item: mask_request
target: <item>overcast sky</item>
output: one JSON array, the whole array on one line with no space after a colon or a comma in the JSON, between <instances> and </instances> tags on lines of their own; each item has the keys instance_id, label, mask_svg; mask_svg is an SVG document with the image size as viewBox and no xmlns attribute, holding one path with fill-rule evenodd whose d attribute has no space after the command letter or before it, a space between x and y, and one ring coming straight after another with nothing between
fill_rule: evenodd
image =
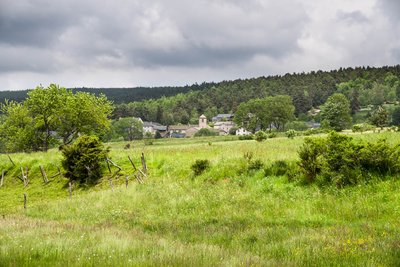
<instances>
[{"instance_id":1,"label":"overcast sky","mask_svg":"<svg viewBox=\"0 0 400 267\"><path fill-rule=\"evenodd\" d=\"M341 67L394 65L400 64L400 0L162 0L0 0L0 90L17 90L55 83L67 87L119 87L177 85L255 77L315 70L329 70Z\"/></svg>"}]
</instances>

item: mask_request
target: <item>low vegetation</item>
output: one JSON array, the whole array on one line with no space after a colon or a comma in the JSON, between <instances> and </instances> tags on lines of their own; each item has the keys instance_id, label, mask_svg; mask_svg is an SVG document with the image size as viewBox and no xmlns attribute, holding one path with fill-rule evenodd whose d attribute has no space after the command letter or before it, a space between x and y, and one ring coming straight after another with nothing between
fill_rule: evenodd
<instances>
[{"instance_id":1,"label":"low vegetation","mask_svg":"<svg viewBox=\"0 0 400 267\"><path fill-rule=\"evenodd\" d=\"M342 266L395 266L400 260L399 246L400 240L398 214L400 183L396 174L378 175L367 183L360 183L356 186L339 187L335 184L305 184L295 176L300 172L298 151L304 146L304 137L293 138L279 137L261 142L253 140L238 140L233 137L203 137L177 140L155 139L152 146L145 146L143 141L134 141L125 149L127 142L111 143L109 157L123 169L116 175L106 173L93 188L74 187L72 199L68 195L67 179L57 173L63 155L57 149L29 154L10 154L13 164L6 155L0 155L0 168L8 171L0 191L0 262L6 266L87 266L187 265L196 266L263 266L267 265ZM400 140L397 133L384 132L372 134L354 134L350 137L330 136L311 142L327 142L333 137L336 145L347 149L345 145L370 144L384 151L395 149ZM142 185L132 177L133 169L128 157L139 167L141 152L146 156L149 172ZM206 158L210 165L193 179L193 164ZM21 167L29 167L29 184L25 187L20 179ZM45 183L40 173L40 164L46 169L50 182ZM23 192L27 195L27 209L23 209ZM129 176L129 186L125 186L125 177ZM114 188L110 188L109 179L114 181ZM386 137L386 142L378 141Z\"/></svg>"},{"instance_id":2,"label":"low vegetation","mask_svg":"<svg viewBox=\"0 0 400 267\"><path fill-rule=\"evenodd\" d=\"M321 184L332 184L341 187L348 185L354 185L367 182L378 177L393 176L400 173L400 144L394 145L390 145L385 139L381 139L373 143L359 140L355 140L351 137L332 132L325 138L307 138L299 151L300 165L307 182L317 182Z\"/></svg>"}]
</instances>

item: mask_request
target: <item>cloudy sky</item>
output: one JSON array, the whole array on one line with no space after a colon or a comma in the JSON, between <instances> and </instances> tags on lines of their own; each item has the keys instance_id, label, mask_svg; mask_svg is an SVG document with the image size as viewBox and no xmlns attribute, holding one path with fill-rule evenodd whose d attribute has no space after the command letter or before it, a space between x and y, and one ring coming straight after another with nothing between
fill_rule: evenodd
<instances>
[{"instance_id":1,"label":"cloudy sky","mask_svg":"<svg viewBox=\"0 0 400 267\"><path fill-rule=\"evenodd\" d=\"M395 65L400 63L400 1L394 0L151 0L0 0L0 90L18 90L56 83L66 87L119 87L177 85L263 76L315 70L329 70L341 67Z\"/></svg>"}]
</instances>

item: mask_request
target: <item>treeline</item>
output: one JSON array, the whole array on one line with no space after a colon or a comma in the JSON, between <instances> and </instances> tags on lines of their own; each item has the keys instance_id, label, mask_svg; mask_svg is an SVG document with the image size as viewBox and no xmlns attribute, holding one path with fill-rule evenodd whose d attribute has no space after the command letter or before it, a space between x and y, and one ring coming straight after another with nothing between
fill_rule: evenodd
<instances>
[{"instance_id":1,"label":"treeline","mask_svg":"<svg viewBox=\"0 0 400 267\"><path fill-rule=\"evenodd\" d=\"M307 73L287 74L283 76L274 76L232 81L224 81L201 90L182 93L175 96L116 105L113 115L115 118L135 116L147 121L156 121L166 125L177 123L195 123L201 114L205 114L209 119L219 113L235 113L239 105L252 99L262 98L279 95L288 95L292 98L295 109L295 116L305 113L314 107L318 107L325 102L332 94L337 92L345 94L351 103L352 112L357 111L361 105L380 105L387 101L398 101L400 94L400 65L396 66L375 68L371 67L364 67L340 69L331 71L320 71Z\"/></svg>"},{"instance_id":2,"label":"treeline","mask_svg":"<svg viewBox=\"0 0 400 267\"><path fill-rule=\"evenodd\" d=\"M203 83L201 84L197 84L182 86L146 87L122 88L71 88L70 89L73 93L82 92L93 94L97 96L104 95L111 101L115 104L127 103L137 101L141 101L151 99L155 99L160 98L166 96L172 96L176 95L180 93L185 93L193 91L198 91L215 85L215 83ZM0 91L0 98L3 103L5 99L10 101L23 102L27 97L29 90L22 90L20 91Z\"/></svg>"}]
</instances>

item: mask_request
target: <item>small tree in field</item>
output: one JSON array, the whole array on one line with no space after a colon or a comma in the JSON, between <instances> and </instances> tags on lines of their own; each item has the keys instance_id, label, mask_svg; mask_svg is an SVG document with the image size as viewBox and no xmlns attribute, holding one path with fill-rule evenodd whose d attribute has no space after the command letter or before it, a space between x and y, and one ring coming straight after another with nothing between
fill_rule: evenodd
<instances>
[{"instance_id":1,"label":"small tree in field","mask_svg":"<svg viewBox=\"0 0 400 267\"><path fill-rule=\"evenodd\" d=\"M369 121L374 125L383 129L383 127L387 126L389 122L389 114L386 109L382 106L379 106L376 110L372 112L371 116L369 117Z\"/></svg>"},{"instance_id":2,"label":"small tree in field","mask_svg":"<svg viewBox=\"0 0 400 267\"><path fill-rule=\"evenodd\" d=\"M348 99L342 94L336 93L329 97L326 102L321 108L321 116L323 127L331 129L337 131L341 131L349 127L351 124L352 119L350 115L350 103Z\"/></svg>"},{"instance_id":3,"label":"small tree in field","mask_svg":"<svg viewBox=\"0 0 400 267\"><path fill-rule=\"evenodd\" d=\"M105 149L101 141L96 136L81 136L71 145L66 145L62 147L62 152L63 156L62 165L66 173L65 172L66 177L74 181L85 183L95 183L103 174L103 164L108 153L108 149Z\"/></svg>"}]
</instances>

